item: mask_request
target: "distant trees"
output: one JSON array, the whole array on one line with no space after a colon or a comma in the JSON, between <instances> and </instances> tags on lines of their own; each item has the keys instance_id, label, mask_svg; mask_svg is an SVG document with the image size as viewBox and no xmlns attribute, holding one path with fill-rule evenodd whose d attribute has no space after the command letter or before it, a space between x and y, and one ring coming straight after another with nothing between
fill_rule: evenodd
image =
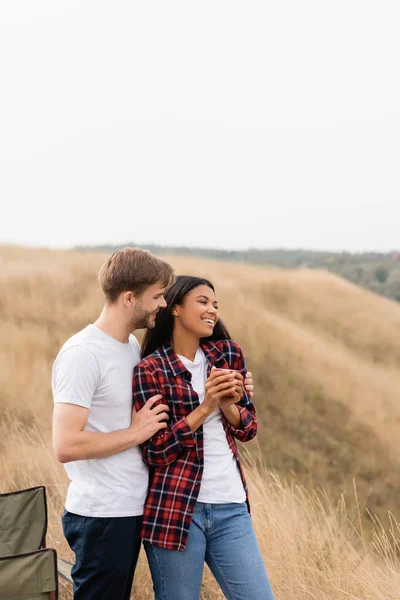
<instances>
[{"instance_id":1,"label":"distant trees","mask_svg":"<svg viewBox=\"0 0 400 600\"><path fill-rule=\"evenodd\" d=\"M383 265L379 265L379 266L375 268L375 276L378 282L383 283L381 284L385 283L389 275L389 270Z\"/></svg>"},{"instance_id":2,"label":"distant trees","mask_svg":"<svg viewBox=\"0 0 400 600\"><path fill-rule=\"evenodd\" d=\"M338 253L330 252L321 252L297 249L293 250L277 249L262 250L253 248L246 250L236 251L232 250L208 249L192 247L166 247L155 245L139 245L157 255L177 255L196 256L220 260L240 261L265 266L276 266L282 268L311 268L325 269L375 293L385 296L396 301L400 302L400 252L381 253L369 252L352 254L347 252ZM132 242L119 246L102 246L79 249L97 250L110 252L128 245L133 246L138 244Z\"/></svg>"},{"instance_id":3,"label":"distant trees","mask_svg":"<svg viewBox=\"0 0 400 600\"><path fill-rule=\"evenodd\" d=\"M386 295L390 298L394 299L400 303L400 269L398 268L392 270L389 275L387 279L386 290Z\"/></svg>"}]
</instances>

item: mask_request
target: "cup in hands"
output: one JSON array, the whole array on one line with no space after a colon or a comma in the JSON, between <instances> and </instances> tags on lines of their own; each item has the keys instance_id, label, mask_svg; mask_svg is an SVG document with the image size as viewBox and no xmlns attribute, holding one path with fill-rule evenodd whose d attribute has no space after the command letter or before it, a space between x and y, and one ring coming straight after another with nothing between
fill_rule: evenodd
<instances>
[{"instance_id":1,"label":"cup in hands","mask_svg":"<svg viewBox=\"0 0 400 600\"><path fill-rule=\"evenodd\" d=\"M239 371L233 369L227 368L219 368L212 366L212 372L228 373L232 373L232 385L230 389L226 391L226 393L221 399L219 404L221 408L225 406L239 402L243 395L244 389L244 382L243 377Z\"/></svg>"}]
</instances>

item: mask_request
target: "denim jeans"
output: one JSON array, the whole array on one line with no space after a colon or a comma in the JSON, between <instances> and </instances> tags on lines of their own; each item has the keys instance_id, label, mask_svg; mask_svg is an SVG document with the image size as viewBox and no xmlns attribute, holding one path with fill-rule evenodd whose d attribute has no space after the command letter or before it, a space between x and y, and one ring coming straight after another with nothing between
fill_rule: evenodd
<instances>
[{"instance_id":1,"label":"denim jeans","mask_svg":"<svg viewBox=\"0 0 400 600\"><path fill-rule=\"evenodd\" d=\"M246 503L240 504L208 504L197 502L189 532L187 547L183 552L166 549L144 542L146 552L153 580L155 600L199 600L204 565L205 561L215 577L225 596L230 600L273 600L273 595L255 535L251 518L248 512Z\"/></svg>"},{"instance_id":2,"label":"denim jeans","mask_svg":"<svg viewBox=\"0 0 400 600\"><path fill-rule=\"evenodd\" d=\"M76 556L75 563L72 569L72 576L74 583L74 600L129 600L134 573L138 558L141 544L140 532L142 517L124 517L102 518L87 517L76 515L65 510L62 519L64 534L71 548Z\"/></svg>"}]
</instances>

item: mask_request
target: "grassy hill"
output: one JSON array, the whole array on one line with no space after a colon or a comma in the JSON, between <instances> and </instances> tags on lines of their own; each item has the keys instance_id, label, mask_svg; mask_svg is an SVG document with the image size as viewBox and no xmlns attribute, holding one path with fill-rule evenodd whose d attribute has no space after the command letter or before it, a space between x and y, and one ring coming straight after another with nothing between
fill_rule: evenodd
<instances>
[{"instance_id":1,"label":"grassy hill","mask_svg":"<svg viewBox=\"0 0 400 600\"><path fill-rule=\"evenodd\" d=\"M395 250L391 252L360 252L356 253L319 251L296 249L291 250L279 248L273 249L262 249L252 248L245 250L227 250L208 248L186 247L165 247L152 244L144 245L140 243L141 247L146 248L157 255L183 256L195 258L200 257L222 261L236 261L269 267L278 267L284 269L306 268L311 269L322 269L336 274L364 288L391 299L400 302L400 253ZM100 246L84 249L95 250L110 253L122 246ZM127 246L135 246L133 242Z\"/></svg>"},{"instance_id":2,"label":"grassy hill","mask_svg":"<svg viewBox=\"0 0 400 600\"><path fill-rule=\"evenodd\" d=\"M362 497L368 497L368 505L374 512L385 506L397 512L400 489L400 449L397 441L400 433L400 306L359 288L333 275L324 272L305 270L288 271L268 270L241 265L179 259L175 257L173 261L178 271L208 275L216 284L222 315L231 329L234 337L244 346L249 366L255 374L257 389L257 405L261 432L258 439L264 464L283 474L293 473L314 486L329 486L333 493L348 489L354 477Z\"/></svg>"},{"instance_id":3,"label":"grassy hill","mask_svg":"<svg viewBox=\"0 0 400 600\"><path fill-rule=\"evenodd\" d=\"M314 597L334 599L345 597L314 587L333 580L344 565L326 554L338 536L347 545L343 531L345 516L339 525L335 505L344 498L355 510L353 483L354 479L361 508L366 506L386 524L389 509L399 518L398 499L400 495L400 450L397 441L400 434L400 305L375 295L324 271L267 269L244 264L171 256L170 260L177 272L207 276L215 283L222 316L233 336L242 346L256 382L256 403L260 428L259 437L249 445L253 456L284 479L301 483L309 489L324 487L329 495L312 501L301 488L279 484L264 469L251 469L249 476L253 495L260 500L255 503L255 519L258 514L272 539L280 538L285 550L265 542L276 584L281 599ZM64 252L0 247L0 491L44 483L48 486L50 509L50 540L66 554L58 522L67 483L63 468L53 458L50 445L52 400L50 385L51 366L58 349L67 337L95 319L102 306L102 297L96 280L97 272L105 256L99 253ZM323 559L325 572L305 586L301 595L294 583L284 583L285 571L280 569L283 563L292 570L294 560L302 573L301 553L315 566L317 547L319 564ZM346 590L356 598L394 598L399 596L368 595L348 586ZM295 557L291 542L292 531L286 531L285 522L300 535ZM203 598L218 598L213 585L206 580ZM317 522L321 538L318 542L310 532ZM393 534L387 547L400 536L398 531Z\"/></svg>"}]
</instances>

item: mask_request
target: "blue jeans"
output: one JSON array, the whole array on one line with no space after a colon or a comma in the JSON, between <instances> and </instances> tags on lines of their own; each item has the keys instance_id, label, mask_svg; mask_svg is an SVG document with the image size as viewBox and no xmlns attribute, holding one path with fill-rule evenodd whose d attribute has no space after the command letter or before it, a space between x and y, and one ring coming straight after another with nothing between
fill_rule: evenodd
<instances>
[{"instance_id":1,"label":"blue jeans","mask_svg":"<svg viewBox=\"0 0 400 600\"><path fill-rule=\"evenodd\" d=\"M226 598L230 600L273 600L273 595L248 511L246 503L240 504L208 504L197 502L189 532L187 547L183 552L166 549L144 542L146 552L152 576L155 600L199 600L204 564L206 562L221 588Z\"/></svg>"},{"instance_id":2,"label":"blue jeans","mask_svg":"<svg viewBox=\"0 0 400 600\"><path fill-rule=\"evenodd\" d=\"M103 518L87 517L76 515L65 510L62 519L64 534L71 548L76 556L75 563L72 569L72 576L74 583L74 600L129 600L132 586L133 577L141 546L140 533L142 517L123 517Z\"/></svg>"}]
</instances>

